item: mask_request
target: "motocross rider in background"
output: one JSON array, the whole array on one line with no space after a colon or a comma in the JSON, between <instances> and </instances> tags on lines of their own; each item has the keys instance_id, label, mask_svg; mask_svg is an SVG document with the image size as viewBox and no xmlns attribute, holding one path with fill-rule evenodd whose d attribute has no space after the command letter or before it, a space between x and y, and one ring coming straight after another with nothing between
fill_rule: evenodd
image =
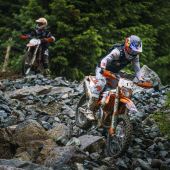
<instances>
[{"instance_id":1,"label":"motocross rider in background","mask_svg":"<svg viewBox=\"0 0 170 170\"><path fill-rule=\"evenodd\" d=\"M50 73L49 66L49 53L48 49L49 43L53 42L55 41L55 37L53 36L52 35L46 28L48 24L47 20L44 18L40 18L36 20L36 28L29 33L25 34L20 36L21 39L27 39L35 37L41 39L41 44L43 52L42 51L43 56L42 57L44 69L44 74L46 75Z\"/></svg>"},{"instance_id":2,"label":"motocross rider in background","mask_svg":"<svg viewBox=\"0 0 170 170\"><path fill-rule=\"evenodd\" d=\"M134 68L135 74L138 80L141 81L143 80L141 76L140 71L139 55L142 51L142 43L141 39L137 36L135 35L131 35L125 39L125 43L116 47L112 49L110 53L108 54L101 60L96 68L96 78L97 80L95 86L91 87L91 90L92 94L90 97L90 99L88 105L90 111L89 114L90 114L96 110L97 103L100 93L103 91L108 79L104 77L103 72L103 70L107 70L112 72L115 73L119 73L119 71L129 64L132 63L132 64ZM112 83L115 83L115 81L112 81Z\"/></svg>"}]
</instances>

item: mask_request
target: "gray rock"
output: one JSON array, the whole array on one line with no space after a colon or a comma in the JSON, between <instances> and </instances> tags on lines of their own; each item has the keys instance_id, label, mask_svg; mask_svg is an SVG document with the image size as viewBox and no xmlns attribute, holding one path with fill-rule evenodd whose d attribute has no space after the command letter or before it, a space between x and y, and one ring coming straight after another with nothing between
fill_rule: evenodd
<instances>
[{"instance_id":1,"label":"gray rock","mask_svg":"<svg viewBox=\"0 0 170 170\"><path fill-rule=\"evenodd\" d=\"M75 116L75 111L72 110L72 108L66 105L65 105L60 109L62 109L62 113L60 114L64 114L69 116L70 118L74 118Z\"/></svg>"},{"instance_id":2,"label":"gray rock","mask_svg":"<svg viewBox=\"0 0 170 170\"><path fill-rule=\"evenodd\" d=\"M0 165L10 166L10 167L22 169L29 170L51 170L53 169L49 168L36 164L26 161L22 161L15 159L5 160L7 159L0 159ZM8 170L10 170L9 168Z\"/></svg>"},{"instance_id":3,"label":"gray rock","mask_svg":"<svg viewBox=\"0 0 170 170\"><path fill-rule=\"evenodd\" d=\"M7 118L7 114L4 110L0 110L0 118L3 119Z\"/></svg>"},{"instance_id":4,"label":"gray rock","mask_svg":"<svg viewBox=\"0 0 170 170\"><path fill-rule=\"evenodd\" d=\"M33 120L28 120L24 122L19 124L18 125L16 128L14 136L15 142L20 146L27 146L29 147L31 142L32 144L35 141L39 141L39 145L40 145L44 142L42 141L48 139L48 137L47 133L44 129L37 121Z\"/></svg>"},{"instance_id":5,"label":"gray rock","mask_svg":"<svg viewBox=\"0 0 170 170\"><path fill-rule=\"evenodd\" d=\"M97 152L93 152L95 153L90 154L90 158L93 160L97 160L102 156Z\"/></svg>"},{"instance_id":6,"label":"gray rock","mask_svg":"<svg viewBox=\"0 0 170 170\"><path fill-rule=\"evenodd\" d=\"M119 158L118 159L116 162L116 164L119 168L120 169L128 170L128 167L126 163L123 159Z\"/></svg>"},{"instance_id":7,"label":"gray rock","mask_svg":"<svg viewBox=\"0 0 170 170\"><path fill-rule=\"evenodd\" d=\"M4 104L0 104L0 109L1 109L9 113L11 113L11 109L9 108L10 107Z\"/></svg>"},{"instance_id":8,"label":"gray rock","mask_svg":"<svg viewBox=\"0 0 170 170\"><path fill-rule=\"evenodd\" d=\"M73 93L73 89L69 87L54 87L50 90L52 91L48 94L51 95L56 95L63 94L61 95L66 94Z\"/></svg>"},{"instance_id":9,"label":"gray rock","mask_svg":"<svg viewBox=\"0 0 170 170\"><path fill-rule=\"evenodd\" d=\"M60 168L64 165L68 163L74 155L74 154L76 151L75 147L71 146L66 146L64 147L56 147L51 150L50 151L47 156L47 157L44 162L44 165L48 167L53 167L55 169Z\"/></svg>"},{"instance_id":10,"label":"gray rock","mask_svg":"<svg viewBox=\"0 0 170 170\"><path fill-rule=\"evenodd\" d=\"M77 139L79 139L81 144L80 149L85 151L89 151L91 153L97 151L103 147L105 143L103 138L99 136L88 135L84 135L82 136L81 136Z\"/></svg>"},{"instance_id":11,"label":"gray rock","mask_svg":"<svg viewBox=\"0 0 170 170\"><path fill-rule=\"evenodd\" d=\"M51 90L52 86L41 86L37 85L35 86L29 87L25 87L21 89L15 91L9 94L10 97L12 98L19 99L23 98L27 96L34 95L40 95L49 93Z\"/></svg>"},{"instance_id":12,"label":"gray rock","mask_svg":"<svg viewBox=\"0 0 170 170\"><path fill-rule=\"evenodd\" d=\"M77 170L84 170L84 165L80 163L75 163L76 169Z\"/></svg>"},{"instance_id":13,"label":"gray rock","mask_svg":"<svg viewBox=\"0 0 170 170\"><path fill-rule=\"evenodd\" d=\"M135 159L132 164L133 164L133 169L137 168L139 168L137 167L142 168L142 170L151 170L152 169L148 162L147 162L143 160L138 158L139 159Z\"/></svg>"},{"instance_id":14,"label":"gray rock","mask_svg":"<svg viewBox=\"0 0 170 170\"><path fill-rule=\"evenodd\" d=\"M41 122L41 123L43 127L47 130L51 129L52 127L48 122L44 121Z\"/></svg>"},{"instance_id":15,"label":"gray rock","mask_svg":"<svg viewBox=\"0 0 170 170\"><path fill-rule=\"evenodd\" d=\"M159 153L161 157L162 158L163 158L167 157L168 153L167 151L160 151Z\"/></svg>"},{"instance_id":16,"label":"gray rock","mask_svg":"<svg viewBox=\"0 0 170 170\"><path fill-rule=\"evenodd\" d=\"M144 64L140 71L141 72L141 76L144 77L146 78L144 79L151 79L154 85L157 85L162 86L161 83L161 81L159 77L155 72L145 65Z\"/></svg>"},{"instance_id":17,"label":"gray rock","mask_svg":"<svg viewBox=\"0 0 170 170\"><path fill-rule=\"evenodd\" d=\"M143 141L139 138L135 138L134 141L139 144L141 144Z\"/></svg>"},{"instance_id":18,"label":"gray rock","mask_svg":"<svg viewBox=\"0 0 170 170\"><path fill-rule=\"evenodd\" d=\"M0 165L0 169L3 170L25 170L21 168L16 168L11 166L5 165Z\"/></svg>"},{"instance_id":19,"label":"gray rock","mask_svg":"<svg viewBox=\"0 0 170 170\"><path fill-rule=\"evenodd\" d=\"M47 133L51 139L53 139L55 142L60 143L66 145L66 144L69 140L70 135L70 131L68 127L66 125L58 123L56 123L56 126L52 129L47 132Z\"/></svg>"},{"instance_id":20,"label":"gray rock","mask_svg":"<svg viewBox=\"0 0 170 170\"><path fill-rule=\"evenodd\" d=\"M76 146L80 146L81 144L79 139L74 137L72 138L67 142L66 146L70 146L71 145Z\"/></svg>"}]
</instances>

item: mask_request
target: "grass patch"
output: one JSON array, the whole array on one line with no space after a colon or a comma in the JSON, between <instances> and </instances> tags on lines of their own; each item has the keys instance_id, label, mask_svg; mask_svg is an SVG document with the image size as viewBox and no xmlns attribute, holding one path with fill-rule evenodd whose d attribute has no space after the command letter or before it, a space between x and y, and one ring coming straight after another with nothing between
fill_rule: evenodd
<instances>
[{"instance_id":1,"label":"grass patch","mask_svg":"<svg viewBox=\"0 0 170 170\"><path fill-rule=\"evenodd\" d=\"M165 106L162 110L162 113L161 111L156 113L151 116L157 123L160 129L160 131L164 134L168 136L168 139L170 139L170 111L168 112L163 111L166 110L170 110L170 91L167 95L167 98Z\"/></svg>"}]
</instances>

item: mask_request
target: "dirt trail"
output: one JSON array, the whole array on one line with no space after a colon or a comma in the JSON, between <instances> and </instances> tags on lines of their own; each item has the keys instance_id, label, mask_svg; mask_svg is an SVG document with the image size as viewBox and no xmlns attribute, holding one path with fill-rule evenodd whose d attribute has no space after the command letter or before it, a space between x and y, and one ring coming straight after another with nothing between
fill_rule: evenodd
<instances>
[{"instance_id":1,"label":"dirt trail","mask_svg":"<svg viewBox=\"0 0 170 170\"><path fill-rule=\"evenodd\" d=\"M21 78L23 76L21 74L12 72L0 72L0 80L5 79L10 79L14 80L18 78Z\"/></svg>"}]
</instances>

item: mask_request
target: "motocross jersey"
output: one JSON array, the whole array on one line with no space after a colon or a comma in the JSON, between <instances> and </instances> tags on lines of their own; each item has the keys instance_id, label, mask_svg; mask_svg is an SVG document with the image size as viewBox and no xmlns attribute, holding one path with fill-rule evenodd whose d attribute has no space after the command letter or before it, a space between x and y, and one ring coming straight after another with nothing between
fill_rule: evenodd
<instances>
[{"instance_id":1,"label":"motocross jersey","mask_svg":"<svg viewBox=\"0 0 170 170\"><path fill-rule=\"evenodd\" d=\"M135 56L130 56L129 54L125 53L124 49L124 45L123 44L111 50L112 51L108 54L100 61L99 66L100 67L110 71L114 73L117 73L126 66L130 63L134 64L133 65L136 76L139 80L141 80L140 69L139 59L139 55Z\"/></svg>"},{"instance_id":2,"label":"motocross jersey","mask_svg":"<svg viewBox=\"0 0 170 170\"><path fill-rule=\"evenodd\" d=\"M52 35L48 30L44 29L35 29L30 32L31 33L25 34L30 38L35 37L40 39L47 38L52 38L52 41L55 41L55 37L53 36ZM43 43L42 42L42 47L46 49L47 48L48 48L49 43L47 42Z\"/></svg>"}]
</instances>

